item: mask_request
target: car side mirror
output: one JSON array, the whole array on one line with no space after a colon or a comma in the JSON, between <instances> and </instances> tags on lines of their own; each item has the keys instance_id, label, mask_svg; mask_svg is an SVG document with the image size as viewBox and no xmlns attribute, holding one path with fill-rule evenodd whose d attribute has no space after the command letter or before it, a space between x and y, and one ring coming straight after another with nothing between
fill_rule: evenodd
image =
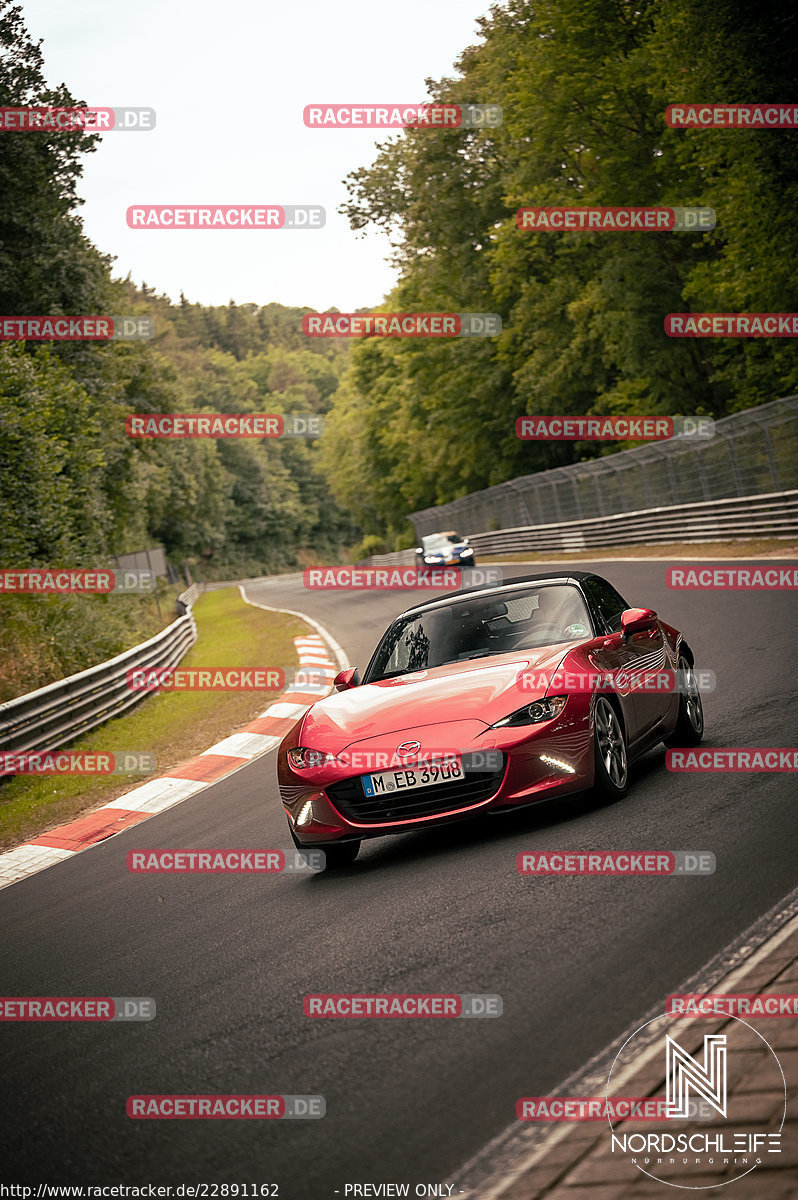
<instances>
[{"instance_id":1,"label":"car side mirror","mask_svg":"<svg viewBox=\"0 0 798 1200\"><path fill-rule=\"evenodd\" d=\"M415 553L419 555L423 552L421 546L417 546L415 549Z\"/></svg>"},{"instance_id":2,"label":"car side mirror","mask_svg":"<svg viewBox=\"0 0 798 1200\"><path fill-rule=\"evenodd\" d=\"M637 633L649 631L655 628L657 623L657 613L653 610L646 608L632 608L624 611L621 615L621 630L625 640L630 638Z\"/></svg>"},{"instance_id":3,"label":"car side mirror","mask_svg":"<svg viewBox=\"0 0 798 1200\"><path fill-rule=\"evenodd\" d=\"M333 689L338 692L344 691L357 686L360 684L360 677L358 669L354 667L350 667L338 673L333 680Z\"/></svg>"}]
</instances>

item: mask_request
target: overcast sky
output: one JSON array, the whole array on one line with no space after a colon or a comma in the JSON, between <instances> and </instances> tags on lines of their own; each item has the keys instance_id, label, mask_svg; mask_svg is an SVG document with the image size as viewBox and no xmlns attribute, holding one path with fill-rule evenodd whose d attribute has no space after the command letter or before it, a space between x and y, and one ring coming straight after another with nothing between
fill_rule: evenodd
<instances>
[{"instance_id":1,"label":"overcast sky","mask_svg":"<svg viewBox=\"0 0 798 1200\"><path fill-rule=\"evenodd\" d=\"M182 290L190 300L211 304L269 302L346 310L378 303L393 284L387 241L381 234L355 235L337 210L347 196L342 181L348 172L373 161L376 143L398 134L365 130L310 130L303 125L303 108L310 103L420 102L428 98L423 80L454 74L453 62L464 48L478 41L476 18L489 7L481 0L402 0L401 5L364 0L223 0L139 0L129 4L95 0L28 0L22 6L32 39L42 39L46 79L51 86L64 82L78 100L101 106L150 106L156 110L157 126L152 132L106 134L95 153L86 156L80 192L86 203L80 209L87 234L99 249L116 257L114 272L177 298ZM129 230L125 224L128 204L322 204L328 212L324 230Z\"/></svg>"}]
</instances>

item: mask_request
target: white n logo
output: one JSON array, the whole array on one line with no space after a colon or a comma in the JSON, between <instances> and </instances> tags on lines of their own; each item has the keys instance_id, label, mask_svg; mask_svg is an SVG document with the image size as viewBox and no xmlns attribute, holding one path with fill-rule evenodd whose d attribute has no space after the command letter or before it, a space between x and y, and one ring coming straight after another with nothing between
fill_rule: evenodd
<instances>
[{"instance_id":1,"label":"white n logo","mask_svg":"<svg viewBox=\"0 0 798 1200\"><path fill-rule=\"evenodd\" d=\"M704 1066L700 1066L670 1036L666 1034L667 1118L690 1118L689 1090L704 1098L721 1116L726 1117L727 1098L726 1093L726 1035L704 1035Z\"/></svg>"}]
</instances>

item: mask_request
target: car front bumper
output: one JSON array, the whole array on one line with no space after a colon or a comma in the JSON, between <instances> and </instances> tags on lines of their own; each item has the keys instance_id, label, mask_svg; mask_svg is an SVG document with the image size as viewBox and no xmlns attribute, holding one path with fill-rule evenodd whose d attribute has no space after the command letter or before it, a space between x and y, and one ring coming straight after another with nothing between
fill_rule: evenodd
<instances>
[{"instance_id":1,"label":"car front bumper","mask_svg":"<svg viewBox=\"0 0 798 1200\"><path fill-rule=\"evenodd\" d=\"M308 846L340 841L378 837L446 824L488 812L504 811L583 790L592 785L594 768L591 732L587 713L573 703L568 714L540 725L485 730L482 736L472 740L465 753L477 755L461 786L440 784L369 800L363 792L359 773L338 765L316 769L313 780L289 766L286 753L293 743L291 734L283 741L278 760L278 777L282 801L291 830L298 842ZM479 770L479 756L499 751L501 762L495 770ZM414 766L411 760L397 768Z\"/></svg>"}]
</instances>

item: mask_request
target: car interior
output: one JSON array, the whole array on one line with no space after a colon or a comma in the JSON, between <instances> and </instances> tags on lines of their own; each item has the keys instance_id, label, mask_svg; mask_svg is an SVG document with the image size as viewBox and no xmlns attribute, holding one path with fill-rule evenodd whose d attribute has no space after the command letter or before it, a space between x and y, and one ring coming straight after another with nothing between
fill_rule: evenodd
<instances>
[{"instance_id":1,"label":"car interior","mask_svg":"<svg viewBox=\"0 0 798 1200\"><path fill-rule=\"evenodd\" d=\"M435 665L519 649L536 648L553 643L580 639L590 635L591 629L588 614L583 600L575 588L558 586L545 588L490 605L481 604L477 609L452 606L453 628L435 647Z\"/></svg>"},{"instance_id":2,"label":"car interior","mask_svg":"<svg viewBox=\"0 0 798 1200\"><path fill-rule=\"evenodd\" d=\"M541 647L562 642L576 641L592 635L592 627L584 600L576 587L559 585L541 587L502 600L455 603L432 611L397 630L384 648L382 660L376 667L375 678L380 679L490 655Z\"/></svg>"}]
</instances>

